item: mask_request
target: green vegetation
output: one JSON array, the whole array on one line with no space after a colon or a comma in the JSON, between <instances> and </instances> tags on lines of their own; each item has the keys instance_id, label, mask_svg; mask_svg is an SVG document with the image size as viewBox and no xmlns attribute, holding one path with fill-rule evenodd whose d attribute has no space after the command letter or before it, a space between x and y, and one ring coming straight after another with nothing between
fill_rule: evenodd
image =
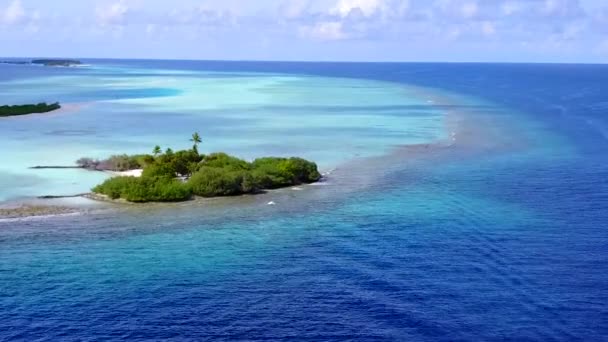
<instances>
[{"instance_id":1,"label":"green vegetation","mask_svg":"<svg viewBox=\"0 0 608 342\"><path fill-rule=\"evenodd\" d=\"M37 103L39 104L16 105L10 106L6 105L4 106L0 106L0 117L16 116L37 113L45 113L53 111L61 108L59 103L46 104L48 103Z\"/></svg>"},{"instance_id":2,"label":"green vegetation","mask_svg":"<svg viewBox=\"0 0 608 342\"><path fill-rule=\"evenodd\" d=\"M153 149L154 155L126 156L115 156L109 159L116 161L113 165L125 170L143 167L142 177L116 177L108 180L93 189L95 193L106 195L112 199L122 199L132 202L168 202L188 200L194 196L207 197L230 196L255 193L259 191L316 182L322 178L315 163L299 158L278 158L270 157L257 159L250 162L222 153L215 153L207 155L199 155L197 148L200 136L193 149L174 152L169 148L161 155L159 145ZM78 163L89 162L92 159L82 158Z\"/></svg>"},{"instance_id":3,"label":"green vegetation","mask_svg":"<svg viewBox=\"0 0 608 342\"><path fill-rule=\"evenodd\" d=\"M94 188L94 192L106 195L112 199L117 199L121 198L131 202L139 203L148 202L172 202L188 200L193 196L190 189L181 181L167 177L143 177L139 178L133 177L115 177Z\"/></svg>"},{"instance_id":4,"label":"green vegetation","mask_svg":"<svg viewBox=\"0 0 608 342\"><path fill-rule=\"evenodd\" d=\"M107 171L114 171L119 172L143 168L155 162L154 156L142 154L143 155L134 155L130 156L125 154L123 155L116 155L104 160L100 160L89 158L82 158L76 161L77 166L88 170Z\"/></svg>"},{"instance_id":5,"label":"green vegetation","mask_svg":"<svg viewBox=\"0 0 608 342\"><path fill-rule=\"evenodd\" d=\"M162 151L160 147L160 146L157 145L153 150L153 154L155 158L156 157L162 153Z\"/></svg>"},{"instance_id":6,"label":"green vegetation","mask_svg":"<svg viewBox=\"0 0 608 342\"><path fill-rule=\"evenodd\" d=\"M0 64L28 65L40 65L53 67L57 66L62 67L66 67L78 65L82 65L82 61L67 59L38 59L34 60L6 60L0 61Z\"/></svg>"},{"instance_id":7,"label":"green vegetation","mask_svg":"<svg viewBox=\"0 0 608 342\"><path fill-rule=\"evenodd\" d=\"M198 132L194 132L196 133L193 133L192 138L189 140L194 144L192 150L197 153L198 153L198 144L202 143L202 140Z\"/></svg>"},{"instance_id":8,"label":"green vegetation","mask_svg":"<svg viewBox=\"0 0 608 342\"><path fill-rule=\"evenodd\" d=\"M47 66L69 66L80 65L83 63L77 60L63 59L36 59L38 60L33 60L32 59L31 64L35 64Z\"/></svg>"}]
</instances>

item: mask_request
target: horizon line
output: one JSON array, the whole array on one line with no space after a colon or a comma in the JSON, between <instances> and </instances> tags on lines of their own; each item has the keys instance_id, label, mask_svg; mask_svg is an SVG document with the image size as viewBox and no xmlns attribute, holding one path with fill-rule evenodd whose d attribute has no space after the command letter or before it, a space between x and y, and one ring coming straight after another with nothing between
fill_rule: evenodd
<instances>
[{"instance_id":1,"label":"horizon line","mask_svg":"<svg viewBox=\"0 0 608 342\"><path fill-rule=\"evenodd\" d=\"M203 59L181 58L159 58L137 57L76 57L46 56L2 56L1 59L71 59L94 60L119 60L142 61L177 61L200 62L240 62L244 63L248 62L267 63L308 63L313 64L317 63L354 64L520 64L557 65L607 65L608 63L583 61L579 62L563 61L565 62L549 61L453 61L431 60L427 61L417 60L388 60L384 61L364 60L359 61L355 60L308 60L254 59Z\"/></svg>"}]
</instances>

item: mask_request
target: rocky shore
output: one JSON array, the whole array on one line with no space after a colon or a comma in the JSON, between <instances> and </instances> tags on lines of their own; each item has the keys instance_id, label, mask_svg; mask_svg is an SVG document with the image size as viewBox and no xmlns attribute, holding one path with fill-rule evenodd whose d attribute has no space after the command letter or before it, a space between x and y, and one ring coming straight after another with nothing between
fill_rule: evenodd
<instances>
[{"instance_id":1,"label":"rocky shore","mask_svg":"<svg viewBox=\"0 0 608 342\"><path fill-rule=\"evenodd\" d=\"M60 215L75 214L79 212L79 210L75 208L64 207L60 206L29 205L22 205L17 207L0 208L0 219L5 219L28 218L34 217L53 216Z\"/></svg>"}]
</instances>

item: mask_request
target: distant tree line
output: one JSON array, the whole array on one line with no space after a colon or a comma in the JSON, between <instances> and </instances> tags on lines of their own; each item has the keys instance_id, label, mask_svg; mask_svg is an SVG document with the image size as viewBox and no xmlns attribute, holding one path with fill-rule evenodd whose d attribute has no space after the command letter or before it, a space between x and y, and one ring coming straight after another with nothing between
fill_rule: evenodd
<instances>
[{"instance_id":1,"label":"distant tree line","mask_svg":"<svg viewBox=\"0 0 608 342\"><path fill-rule=\"evenodd\" d=\"M6 117L9 116L14 116L31 114L36 113L45 113L53 111L62 108L58 102L50 104L44 103L33 104L19 105L8 105L0 106L0 116Z\"/></svg>"},{"instance_id":2,"label":"distant tree line","mask_svg":"<svg viewBox=\"0 0 608 342\"><path fill-rule=\"evenodd\" d=\"M58 67L67 67L77 65L82 65L82 62L78 60L68 59L36 59L31 61L23 60L4 60L0 61L0 64L28 65L40 65L53 67L57 66Z\"/></svg>"},{"instance_id":3,"label":"distant tree line","mask_svg":"<svg viewBox=\"0 0 608 342\"><path fill-rule=\"evenodd\" d=\"M77 60L65 59L37 59L31 61L31 64L37 64L47 66L65 66L80 65L83 63Z\"/></svg>"}]
</instances>

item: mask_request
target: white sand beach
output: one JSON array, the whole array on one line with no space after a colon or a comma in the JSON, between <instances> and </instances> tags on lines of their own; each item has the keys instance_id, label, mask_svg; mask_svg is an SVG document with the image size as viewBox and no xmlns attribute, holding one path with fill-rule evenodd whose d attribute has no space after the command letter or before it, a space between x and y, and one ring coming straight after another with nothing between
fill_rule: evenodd
<instances>
[{"instance_id":1,"label":"white sand beach","mask_svg":"<svg viewBox=\"0 0 608 342\"><path fill-rule=\"evenodd\" d=\"M120 176L139 177L141 177L143 170L144 169L136 169L132 170L124 171L120 172L112 171L108 171L106 172L116 177Z\"/></svg>"}]
</instances>

